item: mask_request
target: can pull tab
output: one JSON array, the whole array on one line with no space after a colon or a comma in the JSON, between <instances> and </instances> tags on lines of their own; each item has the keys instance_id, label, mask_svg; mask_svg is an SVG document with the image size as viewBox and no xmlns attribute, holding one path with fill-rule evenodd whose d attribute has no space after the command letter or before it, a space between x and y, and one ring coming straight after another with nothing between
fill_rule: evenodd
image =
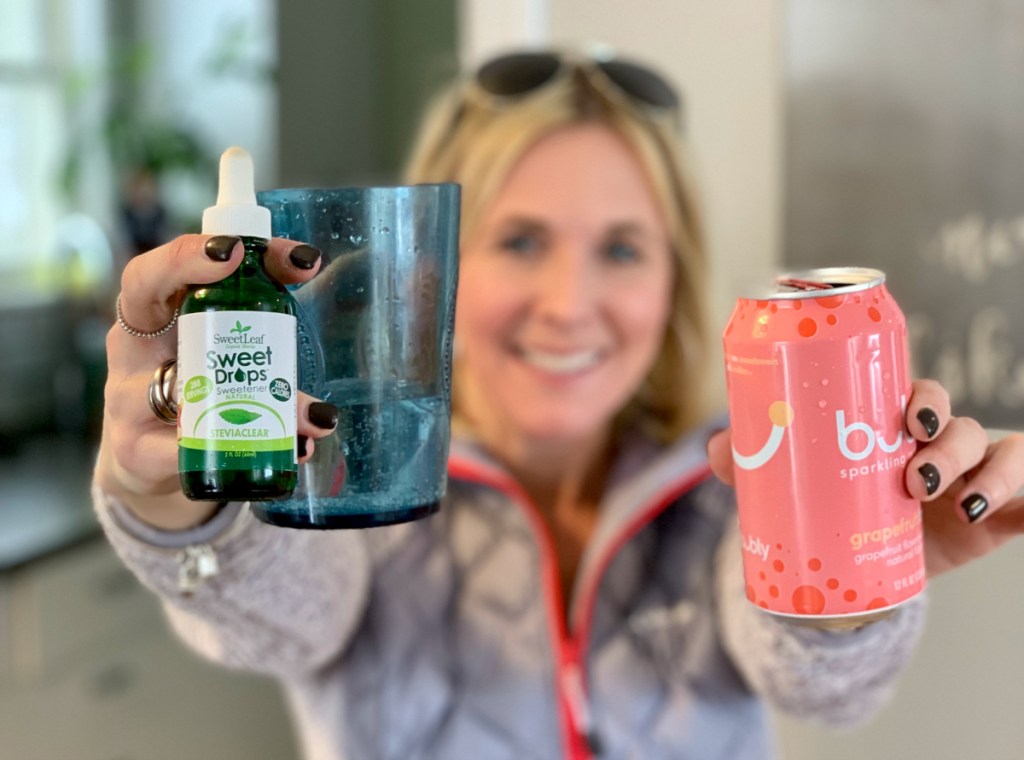
<instances>
[{"instance_id":1,"label":"can pull tab","mask_svg":"<svg viewBox=\"0 0 1024 760\"><path fill-rule=\"evenodd\" d=\"M835 287L832 283L794 278L788 278L784 277L776 279L776 285L780 288L790 288L795 290L804 291L827 290Z\"/></svg>"}]
</instances>

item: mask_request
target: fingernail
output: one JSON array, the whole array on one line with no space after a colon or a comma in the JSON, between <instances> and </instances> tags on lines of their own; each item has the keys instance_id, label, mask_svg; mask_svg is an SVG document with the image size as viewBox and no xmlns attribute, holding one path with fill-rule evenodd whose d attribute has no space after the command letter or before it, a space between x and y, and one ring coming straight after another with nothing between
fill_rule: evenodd
<instances>
[{"instance_id":1,"label":"fingernail","mask_svg":"<svg viewBox=\"0 0 1024 760\"><path fill-rule=\"evenodd\" d=\"M926 463L917 469L923 479L927 494L932 495L936 492L940 484L940 474L938 469L932 463Z\"/></svg>"},{"instance_id":2,"label":"fingernail","mask_svg":"<svg viewBox=\"0 0 1024 760\"><path fill-rule=\"evenodd\" d=\"M975 493L968 496L961 503L961 507L965 513L969 522L973 523L982 516L989 506L986 498L980 494Z\"/></svg>"},{"instance_id":3,"label":"fingernail","mask_svg":"<svg viewBox=\"0 0 1024 760\"><path fill-rule=\"evenodd\" d=\"M310 422L322 429L332 429L337 425L339 414L337 408L331 404L324 402L313 402L309 408L308 415Z\"/></svg>"},{"instance_id":4,"label":"fingernail","mask_svg":"<svg viewBox=\"0 0 1024 760\"><path fill-rule=\"evenodd\" d=\"M306 456L308 452L308 443L309 441L307 436L301 435L297 439L297 449L298 457L301 458Z\"/></svg>"},{"instance_id":5,"label":"fingernail","mask_svg":"<svg viewBox=\"0 0 1024 760\"><path fill-rule=\"evenodd\" d=\"M233 236L222 235L212 237L205 243L205 253L211 260L222 263L228 261L235 246L240 242L240 238Z\"/></svg>"},{"instance_id":6,"label":"fingernail","mask_svg":"<svg viewBox=\"0 0 1024 760\"><path fill-rule=\"evenodd\" d=\"M306 270L313 268L321 255L321 251L314 247L304 244L294 247L289 255L290 260L295 267Z\"/></svg>"},{"instance_id":7,"label":"fingernail","mask_svg":"<svg viewBox=\"0 0 1024 760\"><path fill-rule=\"evenodd\" d=\"M939 427L939 419L935 411L928 407L924 407L916 415L919 422L922 424L929 439L933 438L937 432Z\"/></svg>"}]
</instances>

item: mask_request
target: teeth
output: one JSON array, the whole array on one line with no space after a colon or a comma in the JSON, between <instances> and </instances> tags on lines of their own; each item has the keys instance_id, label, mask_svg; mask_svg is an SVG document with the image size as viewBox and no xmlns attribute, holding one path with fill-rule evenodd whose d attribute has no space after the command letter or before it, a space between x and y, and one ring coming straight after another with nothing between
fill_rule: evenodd
<instances>
[{"instance_id":1,"label":"teeth","mask_svg":"<svg viewBox=\"0 0 1024 760\"><path fill-rule=\"evenodd\" d=\"M596 350L588 350L567 354L556 354L534 351L524 351L522 355L526 362L543 370L555 373L570 373L582 371L596 365L600 359L600 352Z\"/></svg>"}]
</instances>

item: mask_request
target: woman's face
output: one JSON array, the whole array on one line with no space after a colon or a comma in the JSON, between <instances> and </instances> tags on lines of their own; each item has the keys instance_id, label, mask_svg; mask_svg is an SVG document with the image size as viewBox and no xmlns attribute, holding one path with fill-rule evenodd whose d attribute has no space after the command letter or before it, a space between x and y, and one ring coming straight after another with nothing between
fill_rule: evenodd
<instances>
[{"instance_id":1,"label":"woman's face","mask_svg":"<svg viewBox=\"0 0 1024 760\"><path fill-rule=\"evenodd\" d=\"M604 432L616 413L628 402L646 375L660 349L670 309L672 261L666 227L645 172L627 144L610 129L593 123L562 128L538 141L513 168L462 251L456 324L461 410L493 440L581 442Z\"/></svg>"}]
</instances>

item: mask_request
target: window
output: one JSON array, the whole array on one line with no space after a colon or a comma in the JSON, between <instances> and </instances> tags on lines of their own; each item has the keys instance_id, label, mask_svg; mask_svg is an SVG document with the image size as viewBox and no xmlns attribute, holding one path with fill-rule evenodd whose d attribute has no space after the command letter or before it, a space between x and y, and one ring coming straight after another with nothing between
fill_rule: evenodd
<instances>
[{"instance_id":1,"label":"window","mask_svg":"<svg viewBox=\"0 0 1024 760\"><path fill-rule=\"evenodd\" d=\"M36 281L57 263L59 224L68 210L61 189L61 174L69 131L65 90L72 67L94 64L102 53L104 42L102 3L97 0L48 2L33 0L6 0L0 25L0 272L6 273L8 285L22 282L16 275L33 276ZM102 219L103 207L84 209Z\"/></svg>"}]
</instances>

